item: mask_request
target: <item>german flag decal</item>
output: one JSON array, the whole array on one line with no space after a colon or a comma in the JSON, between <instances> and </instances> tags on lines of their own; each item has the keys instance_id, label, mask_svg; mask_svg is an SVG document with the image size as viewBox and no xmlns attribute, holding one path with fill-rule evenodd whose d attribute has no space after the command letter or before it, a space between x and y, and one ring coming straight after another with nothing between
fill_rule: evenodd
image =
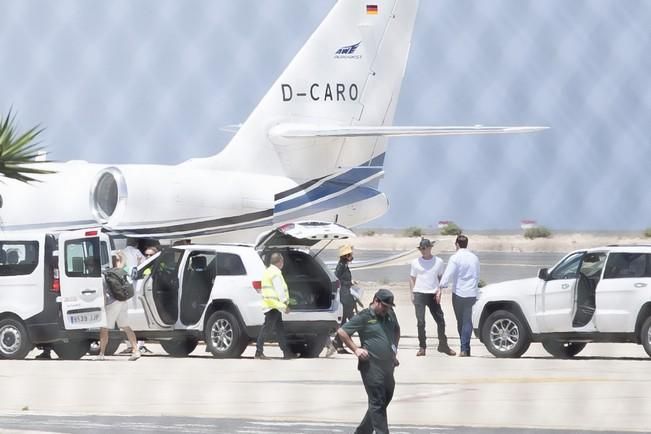
<instances>
[{"instance_id":1,"label":"german flag decal","mask_svg":"<svg viewBox=\"0 0 651 434\"><path fill-rule=\"evenodd\" d=\"M377 15L378 13L378 6L376 5L366 5L366 13L372 15Z\"/></svg>"}]
</instances>

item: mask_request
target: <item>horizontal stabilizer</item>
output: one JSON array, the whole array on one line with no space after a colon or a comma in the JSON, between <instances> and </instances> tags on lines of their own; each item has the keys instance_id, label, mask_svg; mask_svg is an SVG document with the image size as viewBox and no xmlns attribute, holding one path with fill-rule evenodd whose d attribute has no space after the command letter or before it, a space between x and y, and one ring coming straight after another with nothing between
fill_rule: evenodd
<instances>
[{"instance_id":1,"label":"horizontal stabilizer","mask_svg":"<svg viewBox=\"0 0 651 434\"><path fill-rule=\"evenodd\" d=\"M281 124L272 128L269 133L270 138L311 138L345 137L414 136L438 136L461 135L500 134L527 133L540 131L549 128L542 126L519 126L515 127L495 126L395 126L320 126L304 124Z\"/></svg>"}]
</instances>

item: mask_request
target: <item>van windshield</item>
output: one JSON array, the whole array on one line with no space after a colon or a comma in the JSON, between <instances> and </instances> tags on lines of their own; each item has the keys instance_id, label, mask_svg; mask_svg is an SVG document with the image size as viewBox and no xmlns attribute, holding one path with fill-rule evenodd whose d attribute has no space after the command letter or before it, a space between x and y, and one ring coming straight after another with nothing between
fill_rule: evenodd
<instances>
[{"instance_id":1,"label":"van windshield","mask_svg":"<svg viewBox=\"0 0 651 434\"><path fill-rule=\"evenodd\" d=\"M0 276L25 275L31 274L36 268L38 264L38 242L34 241L6 241L0 243Z\"/></svg>"}]
</instances>

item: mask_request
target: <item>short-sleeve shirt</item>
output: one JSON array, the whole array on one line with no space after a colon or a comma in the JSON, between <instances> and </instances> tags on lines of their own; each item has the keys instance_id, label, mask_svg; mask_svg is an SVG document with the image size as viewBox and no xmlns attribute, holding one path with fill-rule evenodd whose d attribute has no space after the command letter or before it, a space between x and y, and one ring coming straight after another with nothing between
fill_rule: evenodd
<instances>
[{"instance_id":1,"label":"short-sleeve shirt","mask_svg":"<svg viewBox=\"0 0 651 434\"><path fill-rule=\"evenodd\" d=\"M341 327L350 336L357 332L361 342L361 346L369 352L370 357L381 362L393 362L395 355L394 349L395 343L395 334L399 326L395 313L391 310L383 317L376 315L372 309L366 308L352 318Z\"/></svg>"},{"instance_id":2,"label":"short-sleeve shirt","mask_svg":"<svg viewBox=\"0 0 651 434\"><path fill-rule=\"evenodd\" d=\"M429 259L421 257L413 260L411 266L410 276L416 280L413 288L413 292L432 294L439 292L439 276L443 274L443 270L444 266L443 261L439 258L435 256Z\"/></svg>"}]
</instances>

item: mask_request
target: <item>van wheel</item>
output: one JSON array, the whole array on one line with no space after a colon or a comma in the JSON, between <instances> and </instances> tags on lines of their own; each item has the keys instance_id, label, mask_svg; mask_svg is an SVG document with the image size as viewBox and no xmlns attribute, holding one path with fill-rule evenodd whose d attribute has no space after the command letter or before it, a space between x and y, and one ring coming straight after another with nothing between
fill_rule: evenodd
<instances>
[{"instance_id":1,"label":"van wheel","mask_svg":"<svg viewBox=\"0 0 651 434\"><path fill-rule=\"evenodd\" d=\"M645 320L641 329L640 336L640 341L648 355L651 356L651 316Z\"/></svg>"},{"instance_id":2,"label":"van wheel","mask_svg":"<svg viewBox=\"0 0 651 434\"><path fill-rule=\"evenodd\" d=\"M24 359L29 352L34 348L26 329L21 321L11 318L6 318L1 320L0 321L0 358L5 359Z\"/></svg>"},{"instance_id":3,"label":"van wheel","mask_svg":"<svg viewBox=\"0 0 651 434\"><path fill-rule=\"evenodd\" d=\"M530 345L531 341L527 327L521 319L516 315L509 311L503 310L498 310L489 315L485 321L482 328L482 338L488 351L496 357L501 358L517 358L526 352Z\"/></svg>"},{"instance_id":4,"label":"van wheel","mask_svg":"<svg viewBox=\"0 0 651 434\"><path fill-rule=\"evenodd\" d=\"M551 355L556 358L568 359L573 357L583 350L588 343L582 342L564 342L553 340L543 340L542 343L543 348Z\"/></svg>"},{"instance_id":5,"label":"van wheel","mask_svg":"<svg viewBox=\"0 0 651 434\"><path fill-rule=\"evenodd\" d=\"M206 323L204 334L207 350L211 352L216 358L235 358L241 356L245 349L248 343L248 339L238 319L231 313L227 311L216 311L211 315Z\"/></svg>"},{"instance_id":6,"label":"van wheel","mask_svg":"<svg viewBox=\"0 0 651 434\"><path fill-rule=\"evenodd\" d=\"M66 343L62 342L53 343L52 348L59 358L65 360L78 360L80 359L89 352L91 342L87 340L83 341L71 341Z\"/></svg>"},{"instance_id":7,"label":"van wheel","mask_svg":"<svg viewBox=\"0 0 651 434\"><path fill-rule=\"evenodd\" d=\"M198 340L191 338L179 338L181 339L176 339L161 341L159 343L168 354L174 357L186 357L195 350L198 344Z\"/></svg>"}]
</instances>

